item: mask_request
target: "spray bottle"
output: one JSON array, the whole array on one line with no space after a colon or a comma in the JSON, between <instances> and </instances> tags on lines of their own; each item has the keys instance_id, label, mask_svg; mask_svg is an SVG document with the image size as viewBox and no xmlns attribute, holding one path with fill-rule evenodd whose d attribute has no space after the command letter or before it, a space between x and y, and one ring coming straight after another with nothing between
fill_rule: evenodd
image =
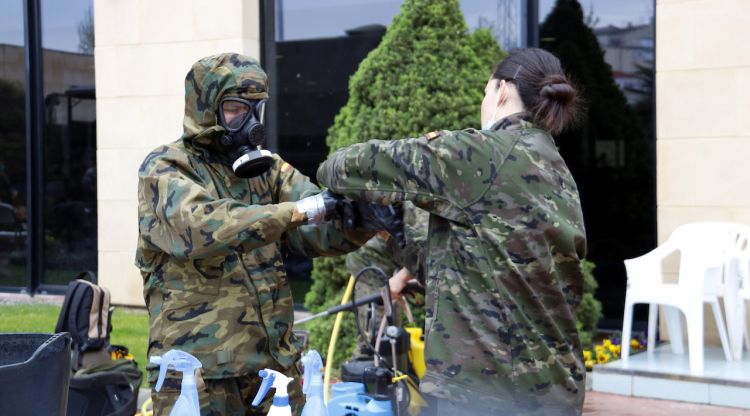
<instances>
[{"instance_id":1,"label":"spray bottle","mask_svg":"<svg viewBox=\"0 0 750 416\"><path fill-rule=\"evenodd\" d=\"M159 376L155 387L155 391L159 392L163 384L168 367L183 373L182 374L181 392L169 416L200 416L200 407L195 377L195 370L202 367L201 362L196 358L190 354L180 350L174 349L169 351L162 356L152 356L149 361L160 366Z\"/></svg>"},{"instance_id":2,"label":"spray bottle","mask_svg":"<svg viewBox=\"0 0 750 416\"><path fill-rule=\"evenodd\" d=\"M322 360L318 352L314 350L311 350L302 356L302 362L304 366L304 375L303 392L306 396L306 403L302 411L302 416L328 416L328 411L323 399L323 386L321 373L321 369L323 365Z\"/></svg>"},{"instance_id":3,"label":"spray bottle","mask_svg":"<svg viewBox=\"0 0 750 416\"><path fill-rule=\"evenodd\" d=\"M289 404L289 400L287 390L287 386L293 379L279 372L268 369L260 370L258 374L263 380L258 392L252 403L252 406L258 406L265 396L270 388L275 388L276 392L273 398L273 404L266 416L291 416L291 408Z\"/></svg>"}]
</instances>

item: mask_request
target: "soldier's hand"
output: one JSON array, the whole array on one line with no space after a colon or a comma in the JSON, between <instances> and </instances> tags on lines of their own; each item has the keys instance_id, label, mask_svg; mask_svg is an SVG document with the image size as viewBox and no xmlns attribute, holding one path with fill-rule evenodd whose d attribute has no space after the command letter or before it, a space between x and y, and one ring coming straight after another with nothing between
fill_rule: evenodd
<instances>
[{"instance_id":1,"label":"soldier's hand","mask_svg":"<svg viewBox=\"0 0 750 416\"><path fill-rule=\"evenodd\" d=\"M394 301L400 299L403 291L406 287L410 280L412 280L412 277L409 272L406 268L402 268L395 274L389 279L389 286L391 294L391 297Z\"/></svg>"},{"instance_id":2,"label":"soldier's hand","mask_svg":"<svg viewBox=\"0 0 750 416\"><path fill-rule=\"evenodd\" d=\"M337 207L344 201L344 197L331 191L326 189L319 194L301 199L296 203L296 207L299 212L305 214L308 220L308 225L317 225L324 222L337 212Z\"/></svg>"}]
</instances>

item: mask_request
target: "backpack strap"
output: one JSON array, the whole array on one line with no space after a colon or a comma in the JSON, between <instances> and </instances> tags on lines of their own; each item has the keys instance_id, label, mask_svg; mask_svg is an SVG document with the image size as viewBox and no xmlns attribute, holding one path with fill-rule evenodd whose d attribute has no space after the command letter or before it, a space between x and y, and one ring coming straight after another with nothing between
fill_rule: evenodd
<instances>
[{"instance_id":1,"label":"backpack strap","mask_svg":"<svg viewBox=\"0 0 750 416\"><path fill-rule=\"evenodd\" d=\"M55 331L57 333L66 331L66 327L65 322L70 313L73 298L79 289L80 285L73 281L69 282L61 311L58 320Z\"/></svg>"},{"instance_id":2,"label":"backpack strap","mask_svg":"<svg viewBox=\"0 0 750 416\"><path fill-rule=\"evenodd\" d=\"M77 285L80 289L74 295L71 301L72 303L72 313L69 313L68 317L68 327L77 331L78 329L77 321L79 311L87 290L94 289L89 287L92 284L88 282L80 280L76 280ZM88 338L88 332L87 334L83 334L84 338L77 346L78 351L82 351L87 345L86 338ZM94 307L93 302L90 308ZM89 325L87 325L88 330L90 331Z\"/></svg>"},{"instance_id":3,"label":"backpack strap","mask_svg":"<svg viewBox=\"0 0 750 416\"><path fill-rule=\"evenodd\" d=\"M79 273L76 279L84 280L88 279L89 282L96 284L98 280L96 274L90 270L86 270L86 271Z\"/></svg>"}]
</instances>

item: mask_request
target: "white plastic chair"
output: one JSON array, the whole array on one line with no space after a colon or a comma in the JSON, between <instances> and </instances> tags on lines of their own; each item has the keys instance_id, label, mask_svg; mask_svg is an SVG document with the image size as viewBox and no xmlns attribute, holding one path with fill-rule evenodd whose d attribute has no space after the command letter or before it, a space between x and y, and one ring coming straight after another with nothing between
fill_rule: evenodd
<instances>
[{"instance_id":1,"label":"white plastic chair","mask_svg":"<svg viewBox=\"0 0 750 416\"><path fill-rule=\"evenodd\" d=\"M740 234L735 245L735 250L730 260L727 275L736 280L735 292L728 291L725 297L725 306L730 343L732 347L732 354L734 359L738 360L742 359L743 341L747 349L750 350L750 332L747 327L746 316L746 304L750 299L750 227L740 226Z\"/></svg>"},{"instance_id":2,"label":"white plastic chair","mask_svg":"<svg viewBox=\"0 0 750 416\"><path fill-rule=\"evenodd\" d=\"M643 256L625 261L628 280L623 327L621 359L627 363L629 355L633 309L634 304L649 303L648 337L647 350L652 351L654 347L658 305L664 305L665 318L673 352L678 355L684 353L681 321L679 311L686 315L690 372L699 372L703 371L704 322L703 303L710 303L726 359L732 360L727 333L718 300L724 293L726 286L724 269L731 256L738 237L738 232L735 224L711 222L686 224L677 228L665 243ZM665 283L662 264L668 256L677 251L681 252L677 283Z\"/></svg>"}]
</instances>

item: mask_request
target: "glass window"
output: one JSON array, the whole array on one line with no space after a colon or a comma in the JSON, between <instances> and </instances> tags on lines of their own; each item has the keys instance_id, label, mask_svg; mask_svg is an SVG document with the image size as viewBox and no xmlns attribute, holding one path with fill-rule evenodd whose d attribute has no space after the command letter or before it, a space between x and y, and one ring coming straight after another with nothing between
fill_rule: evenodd
<instances>
[{"instance_id":1,"label":"glass window","mask_svg":"<svg viewBox=\"0 0 750 416\"><path fill-rule=\"evenodd\" d=\"M577 129L563 134L557 138L557 143L579 186L588 237L588 258L596 264L595 274L599 283L597 296L602 302L605 319L602 325L616 329L620 327L626 284L626 276L622 260L642 255L654 247L656 233L655 216L654 47L654 0L631 0L626 2L618 0L539 0L540 46L555 53L584 92L588 114Z\"/></svg>"},{"instance_id":2,"label":"glass window","mask_svg":"<svg viewBox=\"0 0 750 416\"><path fill-rule=\"evenodd\" d=\"M349 79L369 52L377 46L394 17L400 10L403 0L323 0L312 2L305 0L275 0L276 73L270 74L272 85L276 85L270 99L276 100L276 112L268 117L276 117L277 138L269 138L269 143L277 143L277 152L294 167L313 180L318 166L326 158L328 151L325 139L337 113L347 102ZM505 48L521 46L525 41L525 0L510 0L491 2L484 0L462 0L460 4L470 30L480 27L489 27ZM311 268L310 259L291 255L285 261L291 281L308 281ZM307 290L303 288L294 292L304 294ZM492 68L487 68L488 77Z\"/></svg>"},{"instance_id":3,"label":"glass window","mask_svg":"<svg viewBox=\"0 0 750 416\"><path fill-rule=\"evenodd\" d=\"M44 97L44 168L45 172L44 195L44 267L43 284L66 284L80 272L86 270L97 271L96 142L96 125L93 52L94 36L92 0L74 0L63 2L51 0L41 0Z\"/></svg>"},{"instance_id":4,"label":"glass window","mask_svg":"<svg viewBox=\"0 0 750 416\"><path fill-rule=\"evenodd\" d=\"M25 59L24 55L23 0L0 0L0 78L0 108L3 112L0 116L0 287L27 287L26 270L26 151L25 128Z\"/></svg>"}]
</instances>

